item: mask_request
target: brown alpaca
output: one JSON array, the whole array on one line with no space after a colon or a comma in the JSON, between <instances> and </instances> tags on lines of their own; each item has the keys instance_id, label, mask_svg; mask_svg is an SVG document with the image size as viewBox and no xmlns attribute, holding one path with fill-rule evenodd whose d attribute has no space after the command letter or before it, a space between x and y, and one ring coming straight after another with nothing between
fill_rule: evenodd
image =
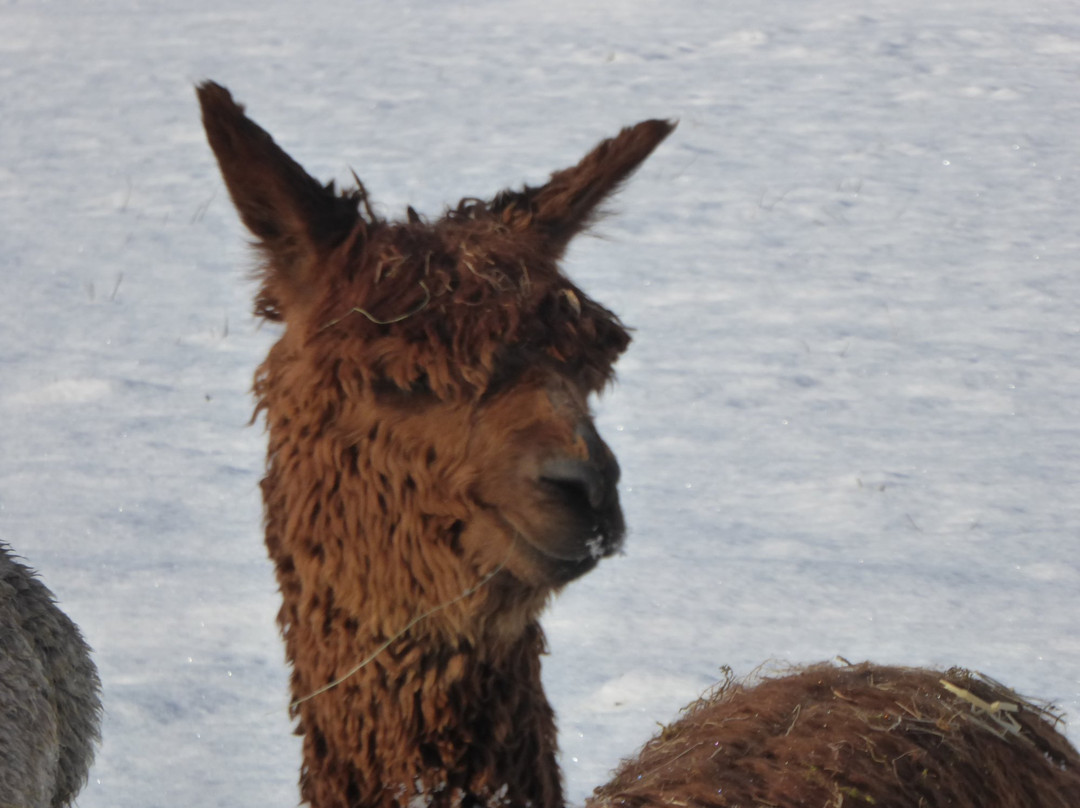
<instances>
[{"instance_id":1,"label":"brown alpaca","mask_svg":"<svg viewBox=\"0 0 1080 808\"><path fill-rule=\"evenodd\" d=\"M957 668L941 674L932 670L864 665L818 665L748 687L731 681L684 709L684 716L650 741L636 758L626 761L609 784L597 789L586 808L640 808L644 806L688 805L700 808L738 806L873 806L877 808L1075 808L1080 805L1080 756L1055 728L1057 718L997 683Z\"/></svg>"},{"instance_id":2,"label":"brown alpaca","mask_svg":"<svg viewBox=\"0 0 1080 808\"><path fill-rule=\"evenodd\" d=\"M541 187L501 193L489 202L469 198L431 224L410 209L404 222L388 222L374 215L362 186L343 195L311 178L215 83L198 90L207 134L234 203L264 257L256 311L285 327L256 376L255 391L269 428L267 471L263 484L267 544L284 600L279 619L292 672L293 711L303 738L302 798L317 808L504 805L557 808L563 804L553 717L539 678L544 637L537 618L550 595L620 548L624 529L617 493L618 465L592 424L586 399L606 384L630 338L618 319L561 275L558 262L570 239L589 225L599 206L672 130L673 124L650 120L622 131ZM702 736L731 756L760 747L727 738L730 706L759 687L702 706L661 738L686 738L678 763L653 746L640 761L650 773L651 791L634 792L625 776L597 794L607 804L690 804L715 792L703 805L755 804L747 796L728 803L724 774L697 759ZM961 738L942 718L925 732L981 754L980 743L1005 746L999 758L1037 782L1053 783L1055 765L1067 784L1051 786L1080 806L1075 754L1041 717L1024 708L1025 722L1050 740L1002 740L975 721ZM860 707L862 696L793 676L790 703L829 695L834 707L870 716L862 732L904 739L911 733L886 728L877 705ZM938 674L915 672L889 679L896 717L917 697L941 701L956 715L972 705L929 681ZM802 745L799 759L831 776L818 757L854 741L822 720L792 721L799 708L786 709ZM1016 805L985 789L971 806ZM871 749L836 758L881 765ZM804 805L800 795L759 804ZM1062 750L1052 764L1036 744ZM893 676L887 669L869 669L866 676Z\"/></svg>"}]
</instances>

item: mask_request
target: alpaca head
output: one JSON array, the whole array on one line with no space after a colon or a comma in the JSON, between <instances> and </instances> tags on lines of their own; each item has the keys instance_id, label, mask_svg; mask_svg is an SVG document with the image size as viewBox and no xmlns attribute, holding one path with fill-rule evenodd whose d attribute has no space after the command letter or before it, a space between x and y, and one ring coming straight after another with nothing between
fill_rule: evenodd
<instances>
[{"instance_id":1,"label":"alpaca head","mask_svg":"<svg viewBox=\"0 0 1080 808\"><path fill-rule=\"evenodd\" d=\"M205 127L233 200L263 257L256 311L285 327L257 377L256 391L271 432L266 498L268 522L278 526L285 566L313 566L334 577L405 589L419 603L445 601L500 564L512 582L475 601L476 614L450 610L457 620L486 620L516 600L538 606L549 592L586 572L619 548L625 530L616 488L619 466L593 426L587 399L611 380L613 364L630 340L618 317L591 299L560 272L558 262L569 240L588 225L600 204L673 129L666 121L646 121L601 144L575 167L556 173L545 186L501 193L488 202L468 198L431 224L410 209L404 222L388 222L373 214L363 187L341 194L311 178L216 84L199 87ZM378 601L379 593L359 585L353 597ZM351 611L346 592L331 588L338 607Z\"/></svg>"}]
</instances>

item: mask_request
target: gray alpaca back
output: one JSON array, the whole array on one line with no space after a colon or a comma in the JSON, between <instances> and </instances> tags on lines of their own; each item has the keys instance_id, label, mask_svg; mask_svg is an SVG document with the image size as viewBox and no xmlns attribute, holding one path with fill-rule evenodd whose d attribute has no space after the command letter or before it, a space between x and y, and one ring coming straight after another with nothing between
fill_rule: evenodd
<instances>
[{"instance_id":1,"label":"gray alpaca back","mask_svg":"<svg viewBox=\"0 0 1080 808\"><path fill-rule=\"evenodd\" d=\"M7 547L0 543L0 808L59 808L70 803L85 782L99 736L100 712L100 683L88 647L74 623L56 605L51 592L30 569L14 560Z\"/></svg>"}]
</instances>

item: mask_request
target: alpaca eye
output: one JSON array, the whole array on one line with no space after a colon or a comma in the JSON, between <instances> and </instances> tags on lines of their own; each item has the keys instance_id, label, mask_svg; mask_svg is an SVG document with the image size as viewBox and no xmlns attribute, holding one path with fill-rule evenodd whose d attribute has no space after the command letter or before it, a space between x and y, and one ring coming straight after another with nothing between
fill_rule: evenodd
<instances>
[{"instance_id":1,"label":"alpaca eye","mask_svg":"<svg viewBox=\"0 0 1080 808\"><path fill-rule=\"evenodd\" d=\"M497 363L495 371L491 375L487 385L481 397L482 403L490 400L506 389L513 387L528 366L519 358L505 359Z\"/></svg>"},{"instance_id":2,"label":"alpaca eye","mask_svg":"<svg viewBox=\"0 0 1080 808\"><path fill-rule=\"evenodd\" d=\"M389 379L380 379L373 382L371 388L377 399L386 402L401 402L409 400L420 399L433 396L427 375L422 375L411 383L409 387L404 388Z\"/></svg>"},{"instance_id":3,"label":"alpaca eye","mask_svg":"<svg viewBox=\"0 0 1080 808\"><path fill-rule=\"evenodd\" d=\"M433 395L428 377L425 373L412 383L408 391L411 396L418 397L428 397Z\"/></svg>"}]
</instances>

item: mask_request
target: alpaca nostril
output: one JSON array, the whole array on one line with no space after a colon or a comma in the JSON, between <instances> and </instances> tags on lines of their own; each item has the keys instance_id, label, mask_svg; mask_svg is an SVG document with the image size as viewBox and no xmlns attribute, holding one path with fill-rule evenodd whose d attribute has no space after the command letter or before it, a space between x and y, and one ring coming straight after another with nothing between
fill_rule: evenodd
<instances>
[{"instance_id":1,"label":"alpaca nostril","mask_svg":"<svg viewBox=\"0 0 1080 808\"><path fill-rule=\"evenodd\" d=\"M561 458L544 464L540 477L541 482L558 491L567 501L595 510L601 510L614 499L614 480L610 480L605 468L588 461L569 458Z\"/></svg>"}]
</instances>

